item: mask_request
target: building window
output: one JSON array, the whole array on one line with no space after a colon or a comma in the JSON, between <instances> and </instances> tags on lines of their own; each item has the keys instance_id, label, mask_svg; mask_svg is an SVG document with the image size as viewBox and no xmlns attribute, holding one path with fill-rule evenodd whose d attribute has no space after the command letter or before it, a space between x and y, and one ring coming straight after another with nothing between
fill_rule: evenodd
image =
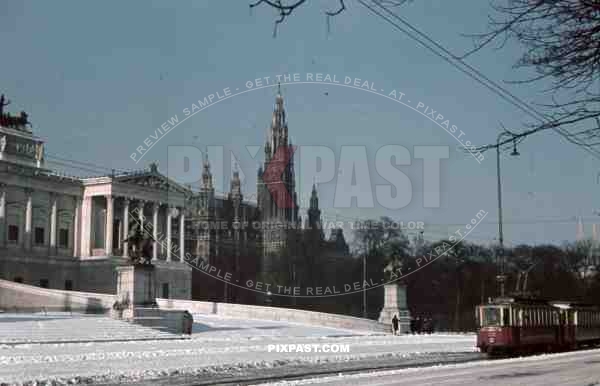
<instances>
[{"instance_id":1,"label":"building window","mask_svg":"<svg viewBox=\"0 0 600 386\"><path fill-rule=\"evenodd\" d=\"M40 287L43 288L49 288L49 284L48 279L40 279L39 284Z\"/></svg>"},{"instance_id":2,"label":"building window","mask_svg":"<svg viewBox=\"0 0 600 386\"><path fill-rule=\"evenodd\" d=\"M19 227L16 225L9 225L8 230L8 241L11 242L18 242L19 238Z\"/></svg>"},{"instance_id":3,"label":"building window","mask_svg":"<svg viewBox=\"0 0 600 386\"><path fill-rule=\"evenodd\" d=\"M59 246L65 248L69 247L68 246L69 237L69 233L68 229L60 229L59 234Z\"/></svg>"},{"instance_id":4,"label":"building window","mask_svg":"<svg viewBox=\"0 0 600 386\"><path fill-rule=\"evenodd\" d=\"M73 284L72 280L65 280L65 290L71 291L72 289L73 291Z\"/></svg>"},{"instance_id":5,"label":"building window","mask_svg":"<svg viewBox=\"0 0 600 386\"><path fill-rule=\"evenodd\" d=\"M17 283L23 283L23 278L21 277L15 277L13 281Z\"/></svg>"},{"instance_id":6,"label":"building window","mask_svg":"<svg viewBox=\"0 0 600 386\"><path fill-rule=\"evenodd\" d=\"M169 299L169 284L167 283L163 283L162 288L162 298L167 299Z\"/></svg>"},{"instance_id":7,"label":"building window","mask_svg":"<svg viewBox=\"0 0 600 386\"><path fill-rule=\"evenodd\" d=\"M44 243L44 228L40 227L36 227L35 230L35 239L34 237L35 244L39 245L43 245Z\"/></svg>"}]
</instances>

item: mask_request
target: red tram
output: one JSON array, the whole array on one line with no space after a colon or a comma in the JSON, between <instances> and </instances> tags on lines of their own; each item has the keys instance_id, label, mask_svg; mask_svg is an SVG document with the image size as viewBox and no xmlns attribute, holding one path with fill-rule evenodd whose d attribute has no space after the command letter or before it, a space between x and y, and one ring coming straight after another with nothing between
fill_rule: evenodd
<instances>
[{"instance_id":1,"label":"red tram","mask_svg":"<svg viewBox=\"0 0 600 386\"><path fill-rule=\"evenodd\" d=\"M545 352L575 349L584 346L592 346L600 343L600 308L592 306L565 302L550 302L542 300L523 298L499 298L476 308L476 315L479 327L477 339L477 346L481 351L491 355L530 352Z\"/></svg>"}]
</instances>

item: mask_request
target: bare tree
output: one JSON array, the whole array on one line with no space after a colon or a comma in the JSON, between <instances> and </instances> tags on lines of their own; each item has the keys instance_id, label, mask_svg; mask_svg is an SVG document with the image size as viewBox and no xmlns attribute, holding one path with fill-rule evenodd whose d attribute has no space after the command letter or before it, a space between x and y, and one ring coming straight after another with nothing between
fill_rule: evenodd
<instances>
[{"instance_id":1,"label":"bare tree","mask_svg":"<svg viewBox=\"0 0 600 386\"><path fill-rule=\"evenodd\" d=\"M525 51L515 66L519 68L532 68L538 75L512 83L529 83L541 81L550 81L551 85L546 91L552 95L552 103L540 105L546 109L540 123L531 124L529 129L514 135L518 138L522 138L542 130L553 129L558 131L570 141L595 152L595 146L600 145L600 0L492 0L492 7L497 15L490 16L490 29L487 33L476 35L476 46L459 59L461 60L496 41L500 42L498 49L502 48L509 39L515 39L525 47ZM480 147L481 151L497 147L497 143ZM509 138L499 145L511 142L514 138Z\"/></svg>"},{"instance_id":2,"label":"bare tree","mask_svg":"<svg viewBox=\"0 0 600 386\"><path fill-rule=\"evenodd\" d=\"M302 6L307 4L308 0L256 0L249 4L250 9L263 5L268 6L276 10L278 14L278 18L275 22L273 36L275 37L277 32L278 26L285 21L287 17L291 15L295 10ZM331 10L325 12L328 30L329 30L330 20L333 17L339 15L347 9L346 2L345 0L327 0L337 3L337 4L333 6ZM381 3L388 6L399 6L410 0L377 0Z\"/></svg>"}]
</instances>

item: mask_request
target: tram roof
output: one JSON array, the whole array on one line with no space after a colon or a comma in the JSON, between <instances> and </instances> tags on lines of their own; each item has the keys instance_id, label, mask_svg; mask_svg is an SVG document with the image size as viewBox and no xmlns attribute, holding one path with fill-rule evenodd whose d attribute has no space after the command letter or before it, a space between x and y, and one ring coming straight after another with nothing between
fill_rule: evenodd
<instances>
[{"instance_id":1,"label":"tram roof","mask_svg":"<svg viewBox=\"0 0 600 386\"><path fill-rule=\"evenodd\" d=\"M575 308L584 309L600 310L599 306L587 303L572 301L562 301L558 300L552 301L540 298L512 296L514 297L498 297L490 300L486 305L503 305L516 304L529 305L546 306L555 307L561 309L571 309Z\"/></svg>"},{"instance_id":2,"label":"tram roof","mask_svg":"<svg viewBox=\"0 0 600 386\"><path fill-rule=\"evenodd\" d=\"M578 308L598 308L598 306L592 304L580 302L558 301L550 301L552 302L548 302L553 306L563 309Z\"/></svg>"},{"instance_id":3,"label":"tram roof","mask_svg":"<svg viewBox=\"0 0 600 386\"><path fill-rule=\"evenodd\" d=\"M488 304L494 305L507 304L515 304L517 303L522 304L549 305L550 302L546 299L530 297L522 296L514 296L510 297L498 297L491 300Z\"/></svg>"}]
</instances>

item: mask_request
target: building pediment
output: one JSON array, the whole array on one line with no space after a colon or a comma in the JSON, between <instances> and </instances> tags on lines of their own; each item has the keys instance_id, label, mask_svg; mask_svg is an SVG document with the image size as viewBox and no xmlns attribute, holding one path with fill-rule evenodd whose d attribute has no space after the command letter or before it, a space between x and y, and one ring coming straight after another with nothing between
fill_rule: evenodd
<instances>
[{"instance_id":1,"label":"building pediment","mask_svg":"<svg viewBox=\"0 0 600 386\"><path fill-rule=\"evenodd\" d=\"M113 180L115 182L136 185L149 189L167 192L176 192L184 194L188 194L192 192L187 188L168 178L157 171L151 171L149 172L127 174L114 177Z\"/></svg>"}]
</instances>

